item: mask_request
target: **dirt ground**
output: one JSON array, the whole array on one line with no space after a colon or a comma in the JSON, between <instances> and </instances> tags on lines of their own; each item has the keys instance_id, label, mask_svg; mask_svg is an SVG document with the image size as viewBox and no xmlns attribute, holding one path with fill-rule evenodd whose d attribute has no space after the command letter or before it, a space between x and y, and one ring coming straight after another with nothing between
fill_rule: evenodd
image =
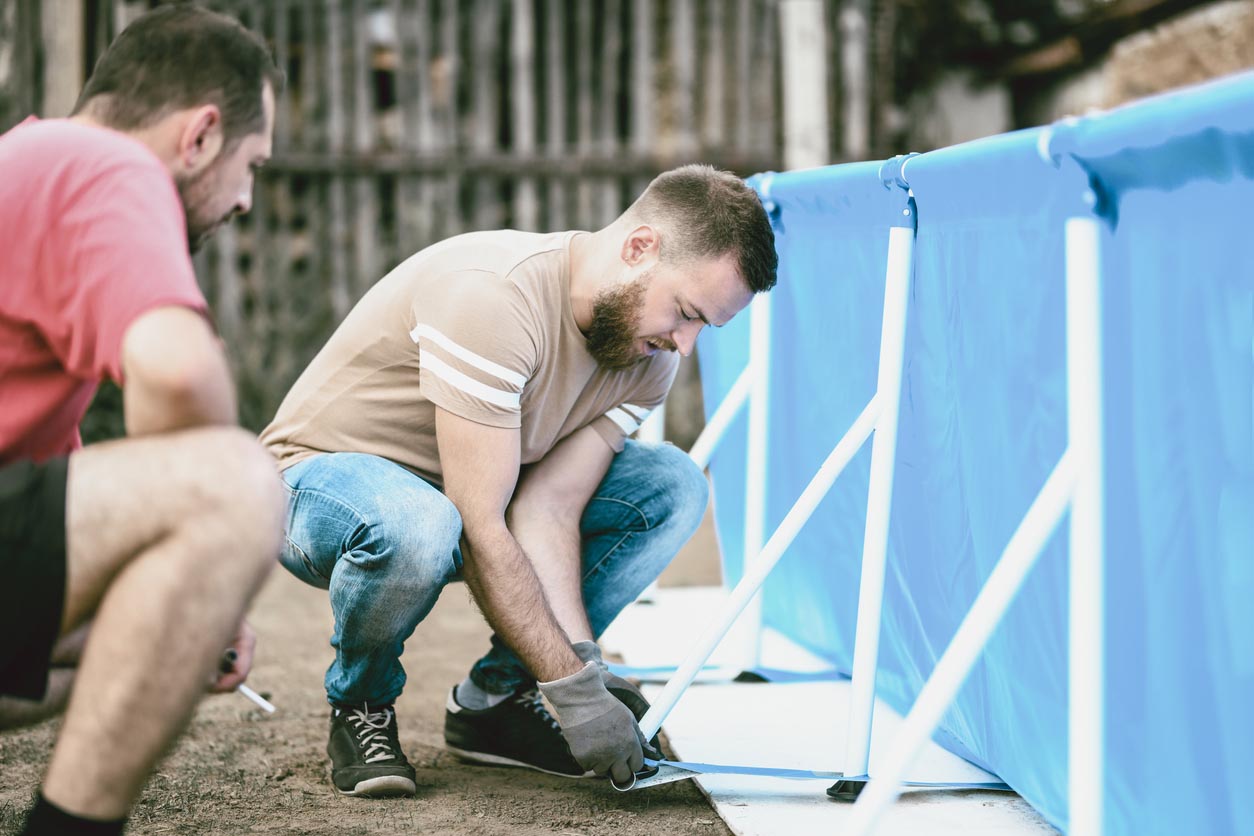
<instances>
[{"instance_id":1,"label":"dirt ground","mask_svg":"<svg viewBox=\"0 0 1254 836\"><path fill-rule=\"evenodd\" d=\"M331 788L325 750L328 710L320 682L332 655L328 642L332 620L325 592L306 586L278 568L256 602L250 619L261 637L250 685L269 696L280 711L267 718L240 695L223 695L204 700L186 734L149 783L132 816L129 834L299 834L306 836L341 834L563 834L567 836L653 836L657 834L731 834L693 783L681 782L620 794L605 781L567 779L524 770L465 765L443 750L442 726L446 693L487 645L488 629L460 583L447 588L436 608L407 644L404 659L409 684L397 704L401 743L417 771L418 795L412 799L369 800L341 797ZM0 833L15 833L43 771L56 731L56 720L20 732L0 735ZM711 535L707 524L664 578L664 583L709 579Z\"/></svg>"}]
</instances>

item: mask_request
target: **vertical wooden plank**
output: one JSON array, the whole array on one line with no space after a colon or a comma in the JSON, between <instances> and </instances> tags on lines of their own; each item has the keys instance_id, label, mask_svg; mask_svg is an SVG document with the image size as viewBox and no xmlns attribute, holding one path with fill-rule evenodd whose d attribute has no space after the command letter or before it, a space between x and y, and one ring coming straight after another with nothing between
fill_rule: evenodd
<instances>
[{"instance_id":1,"label":"vertical wooden plank","mask_svg":"<svg viewBox=\"0 0 1254 836\"><path fill-rule=\"evenodd\" d=\"M674 110L676 133L676 150L682 161L690 161L697 155L698 141L695 129L695 94L697 57L695 0L676 0L672 7L674 17L672 31L672 46L675 71Z\"/></svg>"},{"instance_id":2,"label":"vertical wooden plank","mask_svg":"<svg viewBox=\"0 0 1254 836\"><path fill-rule=\"evenodd\" d=\"M471 151L482 158L494 155L499 146L499 109L498 58L502 54L501 33L501 5L499 0L476 0L473 32L473 117L474 132L470 140ZM502 225L501 198L497 176L480 173L473 176L474 224L477 229L497 229Z\"/></svg>"},{"instance_id":3,"label":"vertical wooden plank","mask_svg":"<svg viewBox=\"0 0 1254 836\"><path fill-rule=\"evenodd\" d=\"M759 6L760 10L755 48L756 54L753 93L752 146L755 154L776 158L776 128L781 111L777 87L778 39L778 12L776 3L766 3Z\"/></svg>"},{"instance_id":4,"label":"vertical wooden plank","mask_svg":"<svg viewBox=\"0 0 1254 836\"><path fill-rule=\"evenodd\" d=\"M586 160L596 151L593 130L596 91L593 66L594 35L593 30L593 3L577 2L575 6L576 91L576 152L580 160ZM580 229L594 229L596 223L593 186L588 175L580 174L577 179L575 226Z\"/></svg>"},{"instance_id":5,"label":"vertical wooden plank","mask_svg":"<svg viewBox=\"0 0 1254 836\"><path fill-rule=\"evenodd\" d=\"M268 187L273 198L274 270L263 270L261 279L266 289L273 321L273 333L266 336L274 345L269 354L268 372L275 394L266 411L272 415L286 389L295 378L296 352L291 340L298 331L295 309L289 302L300 283L294 257L295 215L296 211L292 172L277 174L263 174L259 179L258 188ZM287 0L273 0L272 40L276 64L286 74L287 88L277 101L274 147L275 154L287 153L291 149L297 97L292 52L293 31L291 26L293 10Z\"/></svg>"},{"instance_id":6,"label":"vertical wooden plank","mask_svg":"<svg viewBox=\"0 0 1254 836\"><path fill-rule=\"evenodd\" d=\"M334 157L341 157L346 149L345 139L347 124L344 83L344 52L341 34L344 28L344 10L341 0L326 0L325 37L328 149ZM334 172L329 179L330 247L329 258L331 270L330 294L334 316L337 322L346 316L354 300L350 284L347 250L351 244L349 240L348 211L345 176Z\"/></svg>"},{"instance_id":7,"label":"vertical wooden plank","mask_svg":"<svg viewBox=\"0 0 1254 836\"><path fill-rule=\"evenodd\" d=\"M654 23L655 9L653 0L634 0L632 19L632 48L631 71L632 78L631 129L633 158L643 161L653 155L656 141L654 105L658 98L654 90L654 48L655 44ZM632 193L628 198L633 199L644 191L650 179L646 174L634 178L630 183Z\"/></svg>"},{"instance_id":8,"label":"vertical wooden plank","mask_svg":"<svg viewBox=\"0 0 1254 836\"><path fill-rule=\"evenodd\" d=\"M401 148L407 155L418 156L430 151L435 140L432 121L430 80L431 54L430 32L432 21L432 10L430 0L392 0L398 23L398 44L396 78L398 100L402 111L402 135ZM399 186L397 209L399 216L398 236L402 259L432 242L432 214L426 187L419 175L404 175L398 178Z\"/></svg>"},{"instance_id":9,"label":"vertical wooden plank","mask_svg":"<svg viewBox=\"0 0 1254 836\"><path fill-rule=\"evenodd\" d=\"M353 96L352 151L358 159L367 159L375 149L376 133L372 63L372 47L369 22L370 6L363 0L352 0L349 24L352 42L352 84ZM380 277L379 232L382 224L373 175L367 174L356 175L353 180L354 198L352 212L355 296L360 296Z\"/></svg>"},{"instance_id":10,"label":"vertical wooden plank","mask_svg":"<svg viewBox=\"0 0 1254 836\"><path fill-rule=\"evenodd\" d=\"M862 160L866 158L869 148L870 83L868 70L869 52L869 0L845 0L840 15L843 97L844 108L842 116L843 154L847 160Z\"/></svg>"},{"instance_id":11,"label":"vertical wooden plank","mask_svg":"<svg viewBox=\"0 0 1254 836\"><path fill-rule=\"evenodd\" d=\"M442 5L441 34L442 69L445 88L445 100L443 133L444 151L452 157L461 147L459 87L461 72L460 25L460 0L444 0ZM449 237L463 231L468 225L462 213L461 188L461 179L457 172L450 171L444 178L443 189L437 204L440 208L440 216L443 222L443 237Z\"/></svg>"},{"instance_id":12,"label":"vertical wooden plank","mask_svg":"<svg viewBox=\"0 0 1254 836\"><path fill-rule=\"evenodd\" d=\"M599 95L598 154L603 160L610 161L619 159L620 145L617 133L617 113L619 93L619 67L623 48L620 25L620 0L604 0L601 10L603 14ZM598 179L597 226L605 226L615 219L622 207L617 175L608 174Z\"/></svg>"},{"instance_id":13,"label":"vertical wooden plank","mask_svg":"<svg viewBox=\"0 0 1254 836\"><path fill-rule=\"evenodd\" d=\"M871 157L876 158L894 153L891 149L895 141L893 124L896 104L894 68L896 64L895 44L898 21L898 0L877 0L875 4L873 84L874 88L870 143Z\"/></svg>"},{"instance_id":14,"label":"vertical wooden plank","mask_svg":"<svg viewBox=\"0 0 1254 836\"><path fill-rule=\"evenodd\" d=\"M83 63L84 47L84 8L81 0L45 0L42 4L41 27L41 38L43 50L43 98L39 111L44 118L57 118L69 116L85 79Z\"/></svg>"},{"instance_id":15,"label":"vertical wooden plank","mask_svg":"<svg viewBox=\"0 0 1254 836\"><path fill-rule=\"evenodd\" d=\"M290 8L287 0L272 0L273 17L272 36L275 62L287 77L289 88L292 74L290 52L291 35L289 25ZM274 152L279 153L288 151L291 142L293 99L290 89L276 99L276 113L274 139Z\"/></svg>"},{"instance_id":16,"label":"vertical wooden plank","mask_svg":"<svg viewBox=\"0 0 1254 836\"><path fill-rule=\"evenodd\" d=\"M536 145L535 80L534 66L536 59L534 39L535 15L535 0L513 0L511 23L511 73L512 85L511 106L513 150L518 160L518 171L525 172L535 154ZM513 225L522 230L539 230L539 200L535 178L524 174L519 177L515 193Z\"/></svg>"},{"instance_id":17,"label":"vertical wooden plank","mask_svg":"<svg viewBox=\"0 0 1254 836\"><path fill-rule=\"evenodd\" d=\"M755 114L753 107L752 80L754 32L753 0L737 0L735 32L735 87L736 117L734 121L734 149L737 154L748 154L752 143L751 130L755 118L761 118L761 114Z\"/></svg>"},{"instance_id":18,"label":"vertical wooden plank","mask_svg":"<svg viewBox=\"0 0 1254 836\"><path fill-rule=\"evenodd\" d=\"M561 0L547 0L545 8L546 24L546 150L550 159L555 162L563 158L566 151L567 90L565 69L567 65L566 33L564 8ZM564 178L554 175L548 182L548 229L565 229L573 225L570 219L567 188Z\"/></svg>"},{"instance_id":19,"label":"vertical wooden plank","mask_svg":"<svg viewBox=\"0 0 1254 836\"><path fill-rule=\"evenodd\" d=\"M824 16L823 0L784 0L779 6L781 39L780 45L783 74L782 94L784 113L784 162L787 169L810 168L830 163L827 111Z\"/></svg>"},{"instance_id":20,"label":"vertical wooden plank","mask_svg":"<svg viewBox=\"0 0 1254 836\"><path fill-rule=\"evenodd\" d=\"M703 121L701 133L703 152L721 151L728 145L726 132L725 83L725 25L724 3L718 0L706 4L706 43L703 72L703 105L702 109Z\"/></svg>"}]
</instances>

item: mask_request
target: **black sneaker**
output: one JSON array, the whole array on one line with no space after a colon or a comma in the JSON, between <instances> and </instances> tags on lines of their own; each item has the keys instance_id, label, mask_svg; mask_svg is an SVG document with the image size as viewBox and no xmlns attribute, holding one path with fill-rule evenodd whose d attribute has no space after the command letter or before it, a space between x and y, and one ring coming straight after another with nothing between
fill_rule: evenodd
<instances>
[{"instance_id":1,"label":"black sneaker","mask_svg":"<svg viewBox=\"0 0 1254 836\"><path fill-rule=\"evenodd\" d=\"M535 686L516 692L497 705L487 709L477 710L465 708L456 701L454 688L448 696L444 733L447 748L461 759L484 764L530 768L547 773L571 777L591 776L574 759L560 730L560 725L547 710Z\"/></svg>"},{"instance_id":2,"label":"black sneaker","mask_svg":"<svg viewBox=\"0 0 1254 836\"><path fill-rule=\"evenodd\" d=\"M415 772L399 746L396 715L392 706L356 706L335 705L332 711L327 751L332 763L332 781L338 791L344 795L366 797L412 796L416 793Z\"/></svg>"}]
</instances>

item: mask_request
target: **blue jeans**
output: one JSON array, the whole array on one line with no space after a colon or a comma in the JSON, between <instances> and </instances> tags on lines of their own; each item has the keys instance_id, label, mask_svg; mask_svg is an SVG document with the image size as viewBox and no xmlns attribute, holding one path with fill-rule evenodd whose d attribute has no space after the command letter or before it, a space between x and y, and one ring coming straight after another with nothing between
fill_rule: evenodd
<instances>
[{"instance_id":1,"label":"blue jeans","mask_svg":"<svg viewBox=\"0 0 1254 836\"><path fill-rule=\"evenodd\" d=\"M324 679L329 699L334 702L387 704L399 697L407 678L400 661L404 643L431 609L445 585L461 577L461 515L439 489L388 459L357 453L327 453L304 461L283 472L290 494L286 540L280 561L298 579L328 590L335 621L331 643L337 654ZM593 632L597 637L660 573L698 527L709 497L706 478L685 453L669 444L653 445L628 440L586 507L581 519L583 598ZM535 680L516 655L494 634L489 652L474 664L470 674L476 684L492 693L510 693Z\"/></svg>"}]
</instances>

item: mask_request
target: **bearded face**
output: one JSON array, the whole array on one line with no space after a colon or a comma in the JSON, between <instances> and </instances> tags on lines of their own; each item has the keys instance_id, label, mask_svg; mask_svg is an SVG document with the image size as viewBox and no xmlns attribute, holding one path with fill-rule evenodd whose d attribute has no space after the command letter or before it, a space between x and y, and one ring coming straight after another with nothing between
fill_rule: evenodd
<instances>
[{"instance_id":1,"label":"bearded face","mask_svg":"<svg viewBox=\"0 0 1254 836\"><path fill-rule=\"evenodd\" d=\"M646 290L652 272L646 272L631 282L602 290L594 300L591 324L587 332L586 341L588 351L600 366L611 371L621 371L629 368L647 356L640 351L637 333Z\"/></svg>"},{"instance_id":2,"label":"bearded face","mask_svg":"<svg viewBox=\"0 0 1254 836\"><path fill-rule=\"evenodd\" d=\"M220 160L195 176L177 181L178 190L185 212L189 251L195 254L219 227L229 221L239 208L230 190L222 183Z\"/></svg>"}]
</instances>

